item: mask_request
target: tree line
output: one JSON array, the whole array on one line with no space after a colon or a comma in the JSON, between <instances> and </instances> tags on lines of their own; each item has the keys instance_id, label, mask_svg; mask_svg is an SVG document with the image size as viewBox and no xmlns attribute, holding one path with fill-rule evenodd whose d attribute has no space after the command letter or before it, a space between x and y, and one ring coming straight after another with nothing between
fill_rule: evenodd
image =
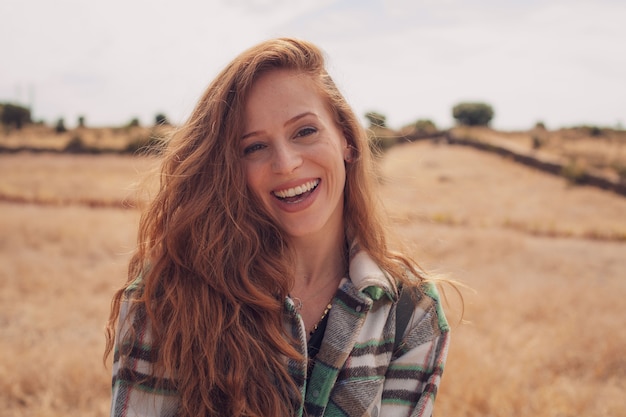
<instances>
[{"instance_id":1,"label":"tree line","mask_svg":"<svg viewBox=\"0 0 626 417\"><path fill-rule=\"evenodd\" d=\"M18 130L30 124L36 123L32 120L32 116L30 108L12 103L0 103L0 121L3 126L16 129ZM162 112L155 115L154 124L156 126L170 124L168 119ZM62 133L67 131L64 118L58 118L54 126L57 133ZM80 115L77 119L77 125L80 129L86 127L86 121L85 116ZM135 127L140 126L139 118L133 118L125 125L129 127ZM43 124L43 122L37 122L37 124Z\"/></svg>"},{"instance_id":2,"label":"tree line","mask_svg":"<svg viewBox=\"0 0 626 417\"><path fill-rule=\"evenodd\" d=\"M495 114L491 105L483 102L462 102L455 105L452 109L452 115L458 124L468 126L488 126L493 118ZM371 111L365 115L372 127L379 127L386 128L386 117L379 112ZM435 123L428 119L420 119L415 122L413 127L418 131L430 132L437 130Z\"/></svg>"},{"instance_id":3,"label":"tree line","mask_svg":"<svg viewBox=\"0 0 626 417\"><path fill-rule=\"evenodd\" d=\"M488 104L480 102L463 102L454 106L452 110L453 117L459 125L478 126L488 126L494 116L493 108ZM3 125L9 127L13 127L18 130L27 125L33 123L31 116L31 110L23 106L11 103L0 103L0 119ZM372 111L365 115L371 126L386 127L386 118L383 114ZM416 129L425 131L436 130L435 124L430 119L421 119L416 122ZM154 125L168 125L169 121L163 113L159 113L155 116ZM55 130L59 133L66 132L65 122L64 118L60 118L56 121ZM132 127L140 126L139 118L133 118L128 122L127 126ZM77 126L83 128L86 124L85 116L79 116L77 120Z\"/></svg>"}]
</instances>

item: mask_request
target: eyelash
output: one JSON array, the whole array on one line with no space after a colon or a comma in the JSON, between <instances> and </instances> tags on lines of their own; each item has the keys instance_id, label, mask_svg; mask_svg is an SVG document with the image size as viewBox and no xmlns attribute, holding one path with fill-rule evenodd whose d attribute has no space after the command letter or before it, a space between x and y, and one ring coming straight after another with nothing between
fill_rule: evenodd
<instances>
[{"instance_id":1,"label":"eyelash","mask_svg":"<svg viewBox=\"0 0 626 417\"><path fill-rule=\"evenodd\" d=\"M263 148L265 146L262 144L256 143L249 146L244 149L244 155L248 155Z\"/></svg>"},{"instance_id":2,"label":"eyelash","mask_svg":"<svg viewBox=\"0 0 626 417\"><path fill-rule=\"evenodd\" d=\"M317 133L317 129L312 127L306 127L299 130L295 136L297 138L309 136L313 134ZM266 146L260 143L254 143L244 149L244 156L248 155L264 148Z\"/></svg>"},{"instance_id":3,"label":"eyelash","mask_svg":"<svg viewBox=\"0 0 626 417\"><path fill-rule=\"evenodd\" d=\"M317 129L316 129L312 127L304 127L306 128L302 128L296 135L296 137L299 137L308 136L317 132Z\"/></svg>"}]
</instances>

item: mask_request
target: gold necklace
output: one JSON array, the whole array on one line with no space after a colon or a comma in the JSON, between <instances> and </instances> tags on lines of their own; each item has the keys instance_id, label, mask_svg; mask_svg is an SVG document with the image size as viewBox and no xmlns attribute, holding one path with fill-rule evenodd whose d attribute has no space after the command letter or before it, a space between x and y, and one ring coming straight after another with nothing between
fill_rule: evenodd
<instances>
[{"instance_id":1,"label":"gold necklace","mask_svg":"<svg viewBox=\"0 0 626 417\"><path fill-rule=\"evenodd\" d=\"M326 305L326 306L320 318L310 331L309 334L310 336L314 334L328 314L332 307L332 301L334 297L334 293L333 295ZM287 294L293 300L295 309L299 314L303 306L303 302L300 298ZM321 288L324 289L330 285L334 282L336 283L336 279L328 283ZM319 294L316 296L314 296L304 301L310 301L316 298ZM343 276L346 272L344 271L339 277Z\"/></svg>"},{"instance_id":2,"label":"gold necklace","mask_svg":"<svg viewBox=\"0 0 626 417\"><path fill-rule=\"evenodd\" d=\"M318 322L317 322L309 333L310 337L311 336L315 333L319 326L323 321L326 317L330 310L331 310L332 306L331 302L332 302L332 298L330 303L329 302L323 312L321 317Z\"/></svg>"},{"instance_id":3,"label":"gold necklace","mask_svg":"<svg viewBox=\"0 0 626 417\"><path fill-rule=\"evenodd\" d=\"M319 320L310 331L308 335L313 335L319 326L326 317L332 307L332 299L334 298L334 294L331 299L327 304ZM303 305L302 300L297 297L290 296L294 302L294 306L295 310L299 313Z\"/></svg>"}]
</instances>

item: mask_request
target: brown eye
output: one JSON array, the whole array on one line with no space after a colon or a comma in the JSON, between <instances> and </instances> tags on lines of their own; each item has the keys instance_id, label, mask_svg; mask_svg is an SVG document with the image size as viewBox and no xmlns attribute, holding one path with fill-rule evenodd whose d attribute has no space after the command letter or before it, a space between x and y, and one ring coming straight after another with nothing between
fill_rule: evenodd
<instances>
[{"instance_id":1,"label":"brown eye","mask_svg":"<svg viewBox=\"0 0 626 417\"><path fill-rule=\"evenodd\" d=\"M256 144L253 144L244 148L244 156L250 155L251 154L255 152L265 148L265 145L258 143L254 143Z\"/></svg>"},{"instance_id":2,"label":"brown eye","mask_svg":"<svg viewBox=\"0 0 626 417\"><path fill-rule=\"evenodd\" d=\"M300 130L299 130L296 136L297 137L303 137L311 135L317 132L317 129L310 127L306 127Z\"/></svg>"}]
</instances>

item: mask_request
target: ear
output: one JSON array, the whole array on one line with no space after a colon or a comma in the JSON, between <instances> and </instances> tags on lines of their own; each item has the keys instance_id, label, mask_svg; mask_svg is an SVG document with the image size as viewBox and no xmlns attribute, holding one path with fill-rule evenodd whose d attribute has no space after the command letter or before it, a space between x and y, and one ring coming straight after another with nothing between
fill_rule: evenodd
<instances>
[{"instance_id":1,"label":"ear","mask_svg":"<svg viewBox=\"0 0 626 417\"><path fill-rule=\"evenodd\" d=\"M354 160L354 149L350 144L346 143L346 145L344 148L343 158L346 163L352 163Z\"/></svg>"},{"instance_id":2,"label":"ear","mask_svg":"<svg viewBox=\"0 0 626 417\"><path fill-rule=\"evenodd\" d=\"M342 133L343 157L344 161L349 164L353 162L355 158L355 149L353 145L352 146L352 141L348 132L344 129Z\"/></svg>"}]
</instances>

